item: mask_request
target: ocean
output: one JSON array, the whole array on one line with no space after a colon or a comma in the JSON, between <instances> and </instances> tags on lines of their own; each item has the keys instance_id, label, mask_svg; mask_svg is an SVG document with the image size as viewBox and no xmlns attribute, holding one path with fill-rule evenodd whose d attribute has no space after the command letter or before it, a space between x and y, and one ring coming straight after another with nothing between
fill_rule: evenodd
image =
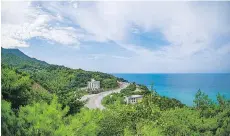
<instances>
[{"instance_id":1,"label":"ocean","mask_svg":"<svg viewBox=\"0 0 230 136\"><path fill-rule=\"evenodd\" d=\"M162 96L166 96L171 98L175 98L179 100L183 103L189 106L193 106L193 101L195 97L196 92L200 89L208 95L212 100L216 101L216 96L218 92L223 95L227 98L230 99L230 73L212 74L125 74L121 73L123 74L113 74L114 76L123 78L129 81L130 82L134 82L138 84L142 84L147 86L149 88L151 83L154 83L154 87L157 93L161 95Z\"/></svg>"}]
</instances>

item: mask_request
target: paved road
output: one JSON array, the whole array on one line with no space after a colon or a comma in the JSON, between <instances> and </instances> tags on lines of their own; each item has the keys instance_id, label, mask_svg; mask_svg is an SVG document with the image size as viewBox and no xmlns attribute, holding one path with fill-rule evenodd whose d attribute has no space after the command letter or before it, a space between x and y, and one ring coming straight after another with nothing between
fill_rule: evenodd
<instances>
[{"instance_id":1,"label":"paved road","mask_svg":"<svg viewBox=\"0 0 230 136\"><path fill-rule=\"evenodd\" d=\"M87 100L86 104L85 106L91 109L97 109L95 108L103 109L105 108L102 104L101 102L104 97L112 93L119 93L121 89L126 88L128 85L128 83L122 83L119 89L109 91L103 92L96 94L92 94L83 96L81 99L82 100Z\"/></svg>"}]
</instances>

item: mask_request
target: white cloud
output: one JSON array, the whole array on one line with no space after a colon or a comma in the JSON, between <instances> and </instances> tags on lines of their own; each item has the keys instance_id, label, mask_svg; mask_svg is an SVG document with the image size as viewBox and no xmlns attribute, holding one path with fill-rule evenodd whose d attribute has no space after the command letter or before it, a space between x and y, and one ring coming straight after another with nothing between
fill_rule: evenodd
<instances>
[{"instance_id":1,"label":"white cloud","mask_svg":"<svg viewBox=\"0 0 230 136\"><path fill-rule=\"evenodd\" d=\"M2 46L7 47L23 46L24 47L28 46L26 40L35 37L42 37L46 39L66 45L79 45L81 41L93 41L105 43L112 41L116 43L122 48L136 54L131 57L116 55L92 55L92 60L94 65L102 63L101 59L109 59L113 58L117 60L114 62L104 60L103 63L109 65L116 62L122 66L118 68L108 67L101 65L97 66L98 70L106 71L108 69L114 72L117 70L124 72L193 72L230 71L230 64L226 62L226 58L230 56L229 48L229 44L214 44L217 36L226 35L230 35L230 19L228 14L230 9L229 4L222 2L221 3L215 2L91 2L68 3L62 2L44 2L41 6L49 12L45 12L36 8L31 8L31 4L25 3L20 5L4 2L2 6L2 16L3 20L2 25ZM135 44L129 38L132 33L151 32L158 30L170 44L156 49L149 49L142 45ZM54 22L59 23L71 24L70 27L56 25L52 26ZM16 7L20 12L16 13L13 9Z\"/></svg>"},{"instance_id":2,"label":"white cloud","mask_svg":"<svg viewBox=\"0 0 230 136\"><path fill-rule=\"evenodd\" d=\"M177 2L173 3L163 2L98 2L95 7L85 8L80 8L75 12L78 12L76 21L80 26L101 39L106 40L111 40L123 42L125 41L129 34L130 24L134 24L138 26L146 31L152 31L159 28L166 38L174 46L167 49L171 52L172 48L180 49L183 53L187 54L191 54L195 52L203 49L209 46L216 33L220 34L224 33L229 32L229 20L225 20L225 17L227 17L227 13L226 9L220 9L225 6L222 4L203 4L199 5L194 3L184 2Z\"/></svg>"},{"instance_id":3,"label":"white cloud","mask_svg":"<svg viewBox=\"0 0 230 136\"><path fill-rule=\"evenodd\" d=\"M178 71L183 72L195 72L199 71L203 72L216 71L221 72L219 67L224 67L226 71L230 71L229 65L226 61L226 56L229 56L229 52L219 50L224 50L229 48L229 45L213 45L216 35L225 35L230 34L230 20L228 16L229 10L229 6L226 6L226 3L212 3L176 2L172 3L168 2L98 2L95 7L87 9L79 9L76 21L82 28L95 35L99 40L103 40L105 41L110 40L114 41L124 48L137 54L138 55L131 60L127 61L126 67L130 66L132 60L136 69L131 68L136 72L143 72L141 71L150 72L174 72ZM141 45L134 45L129 43L133 41L127 41L127 37L129 37L129 32L132 28L132 24L134 24L148 33L158 29L170 43L170 46L163 46L157 50L150 50ZM210 50L216 50L216 47L219 53ZM130 72L130 68L126 70Z\"/></svg>"},{"instance_id":4,"label":"white cloud","mask_svg":"<svg viewBox=\"0 0 230 136\"><path fill-rule=\"evenodd\" d=\"M2 20L2 24L8 23L13 24L21 24L26 22L29 21L29 17L36 11L32 8L30 8L30 2L2 2L1 11ZM30 13L32 14L29 14Z\"/></svg>"},{"instance_id":5,"label":"white cloud","mask_svg":"<svg viewBox=\"0 0 230 136\"><path fill-rule=\"evenodd\" d=\"M131 57L127 57L123 56L112 55L111 57L113 58L120 59L131 59Z\"/></svg>"},{"instance_id":6,"label":"white cloud","mask_svg":"<svg viewBox=\"0 0 230 136\"><path fill-rule=\"evenodd\" d=\"M72 27L70 27L51 25L52 21L56 21L60 20L60 16L54 16L48 13L43 11L38 7L34 6L29 2L3 2L2 5L2 43L2 47L8 48L21 47L28 47L27 40L29 40L34 37L39 37L59 43L64 45L68 45L79 46L80 42L79 41L80 38L84 37L84 35L80 33L78 35L78 30Z\"/></svg>"}]
</instances>

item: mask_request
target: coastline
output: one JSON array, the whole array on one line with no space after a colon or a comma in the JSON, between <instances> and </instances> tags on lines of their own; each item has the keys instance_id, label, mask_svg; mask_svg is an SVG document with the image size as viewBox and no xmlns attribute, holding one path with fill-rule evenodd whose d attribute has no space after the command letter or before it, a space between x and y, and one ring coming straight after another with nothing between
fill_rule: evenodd
<instances>
[{"instance_id":1,"label":"coastline","mask_svg":"<svg viewBox=\"0 0 230 136\"><path fill-rule=\"evenodd\" d=\"M150 88L150 84L154 82L154 88L161 96L165 96L170 98L174 98L179 100L183 103L189 106L193 106L193 102L196 92L200 89L204 92L215 102L216 102L216 95L219 93L223 95L227 98L230 98L230 83L229 85L230 77L230 73L225 74L221 73L221 74L217 73L205 74L207 73L197 74L199 73L193 74L194 73L189 74L185 73L185 74L180 73L178 74L162 74L148 73L150 74L144 73L145 74L136 73L132 74L128 73L120 73L116 74L112 74L115 76L129 81L130 82L134 82L138 84L142 84Z\"/></svg>"}]
</instances>

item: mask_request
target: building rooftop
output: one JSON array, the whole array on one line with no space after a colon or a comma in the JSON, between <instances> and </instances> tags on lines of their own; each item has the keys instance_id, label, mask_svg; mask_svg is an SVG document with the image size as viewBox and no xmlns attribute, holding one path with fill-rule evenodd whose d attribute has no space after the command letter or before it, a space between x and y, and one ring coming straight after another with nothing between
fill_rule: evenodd
<instances>
[{"instance_id":1,"label":"building rooftop","mask_svg":"<svg viewBox=\"0 0 230 136\"><path fill-rule=\"evenodd\" d=\"M142 95L130 95L132 96L127 96L127 98L140 98L144 96Z\"/></svg>"}]
</instances>

